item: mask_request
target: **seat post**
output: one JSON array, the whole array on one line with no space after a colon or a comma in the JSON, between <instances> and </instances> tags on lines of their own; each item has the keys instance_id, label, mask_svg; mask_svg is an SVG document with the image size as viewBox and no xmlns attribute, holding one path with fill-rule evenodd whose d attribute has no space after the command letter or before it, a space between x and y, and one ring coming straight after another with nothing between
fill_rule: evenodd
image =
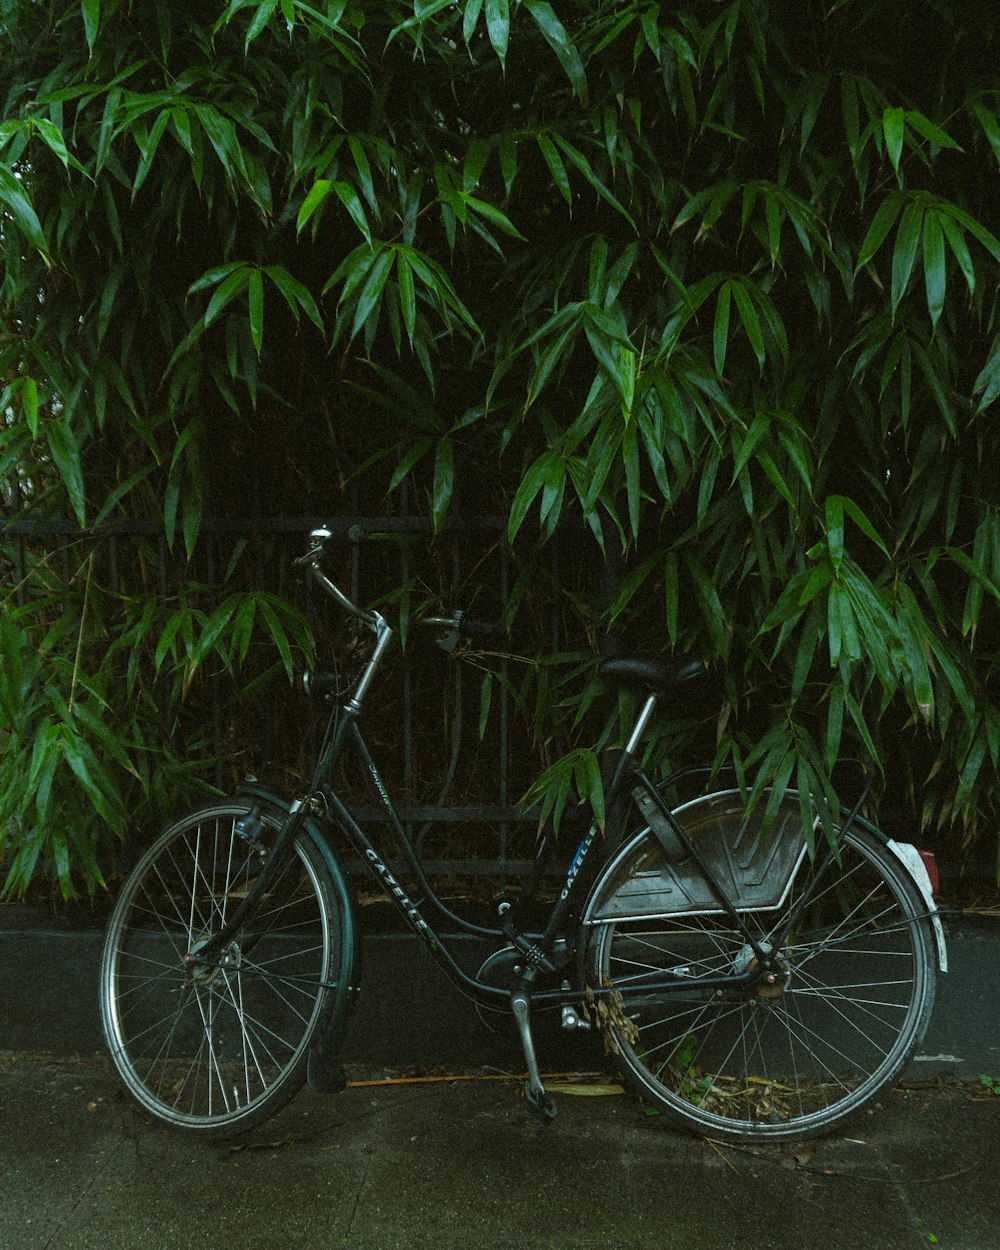
<instances>
[{"instance_id":1,"label":"seat post","mask_svg":"<svg viewBox=\"0 0 1000 1250\"><path fill-rule=\"evenodd\" d=\"M640 712L625 748L626 756L633 756L655 708L657 699L656 694L649 694L643 707Z\"/></svg>"}]
</instances>

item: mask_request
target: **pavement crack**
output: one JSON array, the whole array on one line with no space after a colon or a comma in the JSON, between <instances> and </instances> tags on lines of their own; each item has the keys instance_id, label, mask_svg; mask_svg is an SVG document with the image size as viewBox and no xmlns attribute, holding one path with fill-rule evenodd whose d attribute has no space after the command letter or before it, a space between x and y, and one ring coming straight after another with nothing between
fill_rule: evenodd
<instances>
[{"instance_id":1,"label":"pavement crack","mask_svg":"<svg viewBox=\"0 0 1000 1250\"><path fill-rule=\"evenodd\" d=\"M344 1237L343 1244L346 1249L350 1247L361 1201L368 1187L373 1164L371 1157L369 1157L355 1196L348 1222L347 1230Z\"/></svg>"},{"instance_id":2,"label":"pavement crack","mask_svg":"<svg viewBox=\"0 0 1000 1250\"><path fill-rule=\"evenodd\" d=\"M924 1247L938 1240L931 1229L928 1229L926 1222L914 1205L906 1189L906 1183L900 1179L895 1186L899 1199L917 1239L917 1245Z\"/></svg>"},{"instance_id":3,"label":"pavement crack","mask_svg":"<svg viewBox=\"0 0 1000 1250\"><path fill-rule=\"evenodd\" d=\"M40 1250L50 1250L67 1227L75 1222L78 1212L87 1199L96 1192L109 1169L116 1162L123 1151L123 1147L119 1146L117 1150L111 1151L104 1163L90 1178L84 1186L68 1212L58 1223Z\"/></svg>"}]
</instances>

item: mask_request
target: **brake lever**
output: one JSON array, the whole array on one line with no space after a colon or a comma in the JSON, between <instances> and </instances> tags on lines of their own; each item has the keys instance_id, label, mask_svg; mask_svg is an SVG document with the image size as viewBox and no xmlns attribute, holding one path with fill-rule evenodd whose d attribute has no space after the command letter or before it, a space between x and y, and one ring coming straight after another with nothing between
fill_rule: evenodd
<instances>
[{"instance_id":1,"label":"brake lever","mask_svg":"<svg viewBox=\"0 0 1000 1250\"><path fill-rule=\"evenodd\" d=\"M323 552L325 548L321 545L316 545L300 556L294 558L294 565L299 566L314 563Z\"/></svg>"},{"instance_id":2,"label":"brake lever","mask_svg":"<svg viewBox=\"0 0 1000 1250\"><path fill-rule=\"evenodd\" d=\"M448 654L453 654L461 638L461 632L460 628L462 616L462 610L456 610L450 618L434 618L428 619L423 623L436 625L440 628L446 628L448 632L435 639L435 644L442 650Z\"/></svg>"}]
</instances>

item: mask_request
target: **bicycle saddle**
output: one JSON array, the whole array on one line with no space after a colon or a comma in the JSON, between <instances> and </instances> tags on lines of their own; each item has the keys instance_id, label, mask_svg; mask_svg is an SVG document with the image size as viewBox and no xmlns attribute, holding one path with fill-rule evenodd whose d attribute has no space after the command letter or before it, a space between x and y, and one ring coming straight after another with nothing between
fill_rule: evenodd
<instances>
[{"instance_id":1,"label":"bicycle saddle","mask_svg":"<svg viewBox=\"0 0 1000 1250\"><path fill-rule=\"evenodd\" d=\"M688 687L709 673L706 664L699 658L690 656L670 657L653 657L623 656L603 660L598 668L601 677L616 684L638 686L658 695L682 687Z\"/></svg>"}]
</instances>

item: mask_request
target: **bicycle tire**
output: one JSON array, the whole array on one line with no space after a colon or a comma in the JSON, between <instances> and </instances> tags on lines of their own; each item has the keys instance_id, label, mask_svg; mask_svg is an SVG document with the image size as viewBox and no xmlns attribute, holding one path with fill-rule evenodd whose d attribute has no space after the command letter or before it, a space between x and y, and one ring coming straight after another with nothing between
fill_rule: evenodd
<instances>
[{"instance_id":1,"label":"bicycle tire","mask_svg":"<svg viewBox=\"0 0 1000 1250\"><path fill-rule=\"evenodd\" d=\"M777 904L736 910L758 940L765 940L807 890L813 897L780 947L778 983L738 989L699 988L699 978L746 970L753 960L751 949L725 912L696 902L689 910L664 910L640 917L594 921L600 914L635 912L635 887L651 880L662 884L666 853L648 829L634 837L602 872L583 918L593 926L587 950L590 984L614 987L619 993L604 1010L608 1047L617 1053L622 1077L640 1096L686 1129L728 1140L789 1140L825 1134L872 1102L896 1080L924 1035L935 996L936 944L926 900L896 856L874 835L855 826L841 835L840 864L817 878L822 856L796 858ZM642 983L667 976L685 982L680 992L643 994ZM784 800L783 817L801 824L797 795Z\"/></svg>"},{"instance_id":2,"label":"bicycle tire","mask_svg":"<svg viewBox=\"0 0 1000 1250\"><path fill-rule=\"evenodd\" d=\"M248 803L222 801L178 820L143 854L118 895L105 936L99 982L100 1013L105 1040L119 1078L142 1112L173 1128L187 1130L204 1139L224 1139L251 1131L285 1105L305 1081L310 1040L321 1037L338 998L330 979L340 972L347 919L323 856L308 833L297 836L260 909L211 966L198 965L197 951L247 892L259 869L263 848L279 827L279 814L264 810L252 844L239 836L236 823L251 810Z\"/></svg>"}]
</instances>

